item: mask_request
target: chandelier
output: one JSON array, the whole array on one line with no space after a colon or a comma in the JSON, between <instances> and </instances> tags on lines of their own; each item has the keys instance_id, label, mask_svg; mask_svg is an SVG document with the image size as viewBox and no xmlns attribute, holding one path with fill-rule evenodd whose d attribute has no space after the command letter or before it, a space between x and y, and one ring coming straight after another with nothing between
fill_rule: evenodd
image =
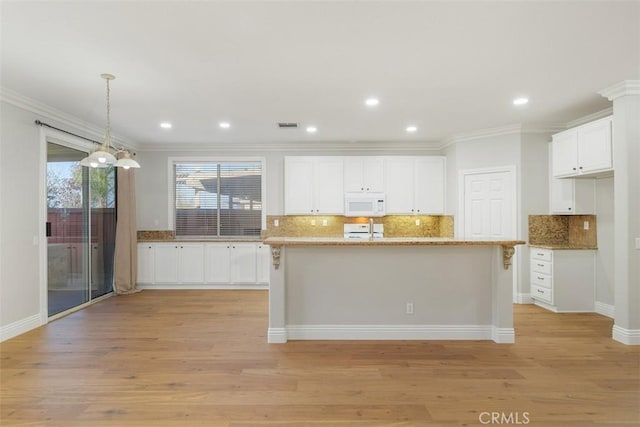
<instances>
[{"instance_id":1,"label":"chandelier","mask_svg":"<svg viewBox=\"0 0 640 427\"><path fill-rule=\"evenodd\" d=\"M117 149L111 145L110 114L110 91L109 82L116 77L110 74L101 74L101 77L106 80L106 118L107 116L104 142L94 151L89 155L80 161L80 165L87 167L98 168L105 168L110 166L121 167L124 169L135 168L140 168L139 163L132 158L130 151L123 149Z\"/></svg>"}]
</instances>

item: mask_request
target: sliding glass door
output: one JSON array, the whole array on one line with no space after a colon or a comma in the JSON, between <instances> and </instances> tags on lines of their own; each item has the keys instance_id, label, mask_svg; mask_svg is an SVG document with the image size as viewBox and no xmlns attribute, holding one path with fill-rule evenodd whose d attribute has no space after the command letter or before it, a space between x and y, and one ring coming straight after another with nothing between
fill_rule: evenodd
<instances>
[{"instance_id":1,"label":"sliding glass door","mask_svg":"<svg viewBox=\"0 0 640 427\"><path fill-rule=\"evenodd\" d=\"M115 172L113 168L95 169L81 167L79 161L87 155L85 151L53 143L47 143L47 207L48 315L51 316L66 311L112 291L113 259L115 241Z\"/></svg>"}]
</instances>

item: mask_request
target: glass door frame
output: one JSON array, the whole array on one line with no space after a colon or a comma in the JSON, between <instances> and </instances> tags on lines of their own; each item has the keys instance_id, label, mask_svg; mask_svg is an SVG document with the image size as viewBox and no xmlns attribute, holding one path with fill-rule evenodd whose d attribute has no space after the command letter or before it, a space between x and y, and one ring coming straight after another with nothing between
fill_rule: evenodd
<instances>
[{"instance_id":1,"label":"glass door frame","mask_svg":"<svg viewBox=\"0 0 640 427\"><path fill-rule=\"evenodd\" d=\"M44 324L106 298L113 296L113 290L95 299L91 299L91 262L89 257L88 275L89 279L88 287L89 297L87 302L52 316L48 316L48 243L46 233L47 214L48 210L47 201L47 144L52 143L88 153L95 149L96 144L54 129L40 126L40 165L39 170L40 194L38 211L39 215L39 236L33 236L33 244L39 246L39 256L40 298L39 311L40 323ZM88 224L89 234L88 247L91 248L91 213L89 212Z\"/></svg>"}]
</instances>

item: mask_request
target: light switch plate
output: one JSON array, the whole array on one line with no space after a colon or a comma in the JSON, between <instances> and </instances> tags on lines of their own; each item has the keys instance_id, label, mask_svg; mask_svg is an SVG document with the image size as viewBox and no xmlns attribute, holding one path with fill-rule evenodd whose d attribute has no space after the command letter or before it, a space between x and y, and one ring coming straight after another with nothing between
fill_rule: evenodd
<instances>
[{"instance_id":1,"label":"light switch plate","mask_svg":"<svg viewBox=\"0 0 640 427\"><path fill-rule=\"evenodd\" d=\"M316 220L314 219L312 220L311 221L311 225L314 226L316 225Z\"/></svg>"},{"instance_id":2,"label":"light switch plate","mask_svg":"<svg viewBox=\"0 0 640 427\"><path fill-rule=\"evenodd\" d=\"M589 221L584 221L583 225L584 229L585 230L589 230Z\"/></svg>"},{"instance_id":3,"label":"light switch plate","mask_svg":"<svg viewBox=\"0 0 640 427\"><path fill-rule=\"evenodd\" d=\"M279 227L279 221L278 219L274 219L274 227Z\"/></svg>"},{"instance_id":4,"label":"light switch plate","mask_svg":"<svg viewBox=\"0 0 640 427\"><path fill-rule=\"evenodd\" d=\"M324 219L322 221L322 226L328 226L328 220Z\"/></svg>"}]
</instances>

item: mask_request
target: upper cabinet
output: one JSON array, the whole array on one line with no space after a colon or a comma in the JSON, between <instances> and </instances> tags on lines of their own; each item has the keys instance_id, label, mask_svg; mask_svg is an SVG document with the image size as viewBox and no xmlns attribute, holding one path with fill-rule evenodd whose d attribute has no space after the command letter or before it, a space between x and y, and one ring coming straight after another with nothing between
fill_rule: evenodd
<instances>
[{"instance_id":1,"label":"upper cabinet","mask_svg":"<svg viewBox=\"0 0 640 427\"><path fill-rule=\"evenodd\" d=\"M405 157L385 157L384 167L386 202L386 214L444 214L445 200L445 158L440 156Z\"/></svg>"},{"instance_id":2,"label":"upper cabinet","mask_svg":"<svg viewBox=\"0 0 640 427\"><path fill-rule=\"evenodd\" d=\"M334 214L340 215L344 213L343 158L335 156L320 157L293 156L285 158L285 215Z\"/></svg>"},{"instance_id":3,"label":"upper cabinet","mask_svg":"<svg viewBox=\"0 0 640 427\"><path fill-rule=\"evenodd\" d=\"M562 132L553 136L552 149L552 165L553 177L560 178L560 177L595 176L605 173L611 173L613 169L612 156L612 117L607 117Z\"/></svg>"},{"instance_id":4,"label":"upper cabinet","mask_svg":"<svg viewBox=\"0 0 640 427\"><path fill-rule=\"evenodd\" d=\"M344 157L344 192L384 192L384 157L372 157L364 156L362 157Z\"/></svg>"}]
</instances>

